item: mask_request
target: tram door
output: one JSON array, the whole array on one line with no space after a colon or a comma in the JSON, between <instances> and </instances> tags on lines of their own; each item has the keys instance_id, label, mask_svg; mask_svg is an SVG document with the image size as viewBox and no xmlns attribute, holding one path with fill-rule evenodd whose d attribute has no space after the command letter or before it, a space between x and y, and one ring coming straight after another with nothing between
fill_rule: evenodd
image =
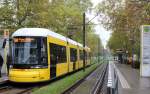
<instances>
[{"instance_id":1,"label":"tram door","mask_svg":"<svg viewBox=\"0 0 150 94\"><path fill-rule=\"evenodd\" d=\"M56 61L55 60L51 60L50 69L50 76L51 78L55 78L56 76Z\"/></svg>"},{"instance_id":2,"label":"tram door","mask_svg":"<svg viewBox=\"0 0 150 94\"><path fill-rule=\"evenodd\" d=\"M73 48L70 48L70 54L71 62L73 62L73 70L77 69L76 68L77 55L77 49Z\"/></svg>"},{"instance_id":3,"label":"tram door","mask_svg":"<svg viewBox=\"0 0 150 94\"><path fill-rule=\"evenodd\" d=\"M73 72L76 68L75 65L76 67L76 62L73 62Z\"/></svg>"},{"instance_id":4,"label":"tram door","mask_svg":"<svg viewBox=\"0 0 150 94\"><path fill-rule=\"evenodd\" d=\"M50 43L50 75L51 79L55 78L56 76L56 68L57 60L56 54L55 50L56 52L55 48L55 44Z\"/></svg>"}]
</instances>

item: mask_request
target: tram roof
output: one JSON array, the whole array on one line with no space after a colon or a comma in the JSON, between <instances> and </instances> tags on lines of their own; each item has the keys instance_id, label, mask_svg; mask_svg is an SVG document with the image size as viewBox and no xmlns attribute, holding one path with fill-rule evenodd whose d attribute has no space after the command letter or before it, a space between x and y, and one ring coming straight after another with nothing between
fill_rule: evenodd
<instances>
[{"instance_id":1,"label":"tram roof","mask_svg":"<svg viewBox=\"0 0 150 94\"><path fill-rule=\"evenodd\" d=\"M75 41L64 36L54 32L48 29L42 28L23 28L19 29L12 34L12 37L27 36L35 36L44 37L51 36L59 39L65 41L67 41L72 44L81 46L82 47L83 47L82 44L79 43Z\"/></svg>"},{"instance_id":2,"label":"tram roof","mask_svg":"<svg viewBox=\"0 0 150 94\"><path fill-rule=\"evenodd\" d=\"M40 28L22 28L20 29L19 29L15 32L13 33L12 37L23 36L35 36L44 37L51 36L62 40L67 41L66 39L67 38L63 36L52 31L48 29Z\"/></svg>"},{"instance_id":3,"label":"tram roof","mask_svg":"<svg viewBox=\"0 0 150 94\"><path fill-rule=\"evenodd\" d=\"M84 46L80 43L78 43L78 46L82 47Z\"/></svg>"},{"instance_id":4,"label":"tram roof","mask_svg":"<svg viewBox=\"0 0 150 94\"><path fill-rule=\"evenodd\" d=\"M67 38L67 41L72 44L77 45L78 45L78 42L75 41L71 39Z\"/></svg>"}]
</instances>

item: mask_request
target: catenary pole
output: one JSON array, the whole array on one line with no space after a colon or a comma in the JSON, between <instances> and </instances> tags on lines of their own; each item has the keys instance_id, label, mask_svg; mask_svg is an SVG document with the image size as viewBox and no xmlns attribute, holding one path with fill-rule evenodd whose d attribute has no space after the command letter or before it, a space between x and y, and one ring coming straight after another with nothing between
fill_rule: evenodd
<instances>
[{"instance_id":1,"label":"catenary pole","mask_svg":"<svg viewBox=\"0 0 150 94\"><path fill-rule=\"evenodd\" d=\"M85 13L83 13L83 48L84 46L83 53L83 71L85 71L86 58L85 46L86 44L85 39L86 41L85 37L86 33L85 35Z\"/></svg>"}]
</instances>

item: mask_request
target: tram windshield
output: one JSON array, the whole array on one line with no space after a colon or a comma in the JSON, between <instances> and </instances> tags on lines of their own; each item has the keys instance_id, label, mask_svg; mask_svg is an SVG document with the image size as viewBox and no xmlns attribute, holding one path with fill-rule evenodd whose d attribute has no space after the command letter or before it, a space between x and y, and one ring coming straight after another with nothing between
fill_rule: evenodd
<instances>
[{"instance_id":1,"label":"tram windshield","mask_svg":"<svg viewBox=\"0 0 150 94\"><path fill-rule=\"evenodd\" d=\"M20 65L24 65L32 67L36 66L37 68L37 64L39 66L46 66L47 64L46 43L46 38L41 38L41 37L39 38L35 37L37 38L31 37L33 38L29 37L15 37L13 40L13 49L12 53L13 57L13 63L12 65L16 66Z\"/></svg>"}]
</instances>

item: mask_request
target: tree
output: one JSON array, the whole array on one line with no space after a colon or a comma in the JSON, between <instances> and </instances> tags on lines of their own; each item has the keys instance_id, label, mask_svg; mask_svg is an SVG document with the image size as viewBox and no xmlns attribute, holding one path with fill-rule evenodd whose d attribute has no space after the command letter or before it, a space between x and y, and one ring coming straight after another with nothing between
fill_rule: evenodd
<instances>
[{"instance_id":1,"label":"tree","mask_svg":"<svg viewBox=\"0 0 150 94\"><path fill-rule=\"evenodd\" d=\"M9 29L12 28L15 30L16 29L24 27L34 27L47 28L52 30L65 36L68 36L68 32L75 32L72 38L72 39L82 43L82 25L83 21L82 16L83 12L87 11L88 10L92 7L92 4L90 0L46 0L1 0L0 3L0 27L4 29L5 28ZM87 44L93 49L96 47L97 43L98 42L93 41L93 44L91 40L97 40L96 35L91 31L93 31L93 27L91 26L87 26L86 30L88 38ZM77 28L74 30L68 30L68 28ZM87 17L86 20L88 20ZM95 50L94 54L96 52Z\"/></svg>"},{"instance_id":2,"label":"tree","mask_svg":"<svg viewBox=\"0 0 150 94\"><path fill-rule=\"evenodd\" d=\"M116 50L116 48L121 48L124 46L122 45L127 45L127 51L128 49L129 53L132 53L131 49L132 47L135 49L135 53L138 54L140 53L140 26L144 24L150 24L150 2L149 2L146 0L124 0L126 1L118 0L104 0L103 2L98 5L98 11L99 9L101 14L102 12L103 16L103 17L101 21L102 23L105 27L106 28L112 31L113 31L113 33L108 43L108 45L112 50ZM134 40L134 43L130 41L131 39ZM123 42L124 41L126 42Z\"/></svg>"},{"instance_id":3,"label":"tree","mask_svg":"<svg viewBox=\"0 0 150 94\"><path fill-rule=\"evenodd\" d=\"M99 54L100 54L99 49L102 51L102 46L101 41L98 35L97 35L93 32L88 32L87 34L88 38L87 36L87 42L86 42L89 47L91 48L91 52L92 54L90 55L95 56ZM99 47L101 48L98 48Z\"/></svg>"},{"instance_id":4,"label":"tree","mask_svg":"<svg viewBox=\"0 0 150 94\"><path fill-rule=\"evenodd\" d=\"M12 8L12 4L11 6L12 1L10 0L4 0L0 2L0 6L1 4L0 9L0 15L1 13L0 18L0 27L3 28L9 28L13 27L12 22L13 24L13 16L14 14Z\"/></svg>"}]
</instances>

